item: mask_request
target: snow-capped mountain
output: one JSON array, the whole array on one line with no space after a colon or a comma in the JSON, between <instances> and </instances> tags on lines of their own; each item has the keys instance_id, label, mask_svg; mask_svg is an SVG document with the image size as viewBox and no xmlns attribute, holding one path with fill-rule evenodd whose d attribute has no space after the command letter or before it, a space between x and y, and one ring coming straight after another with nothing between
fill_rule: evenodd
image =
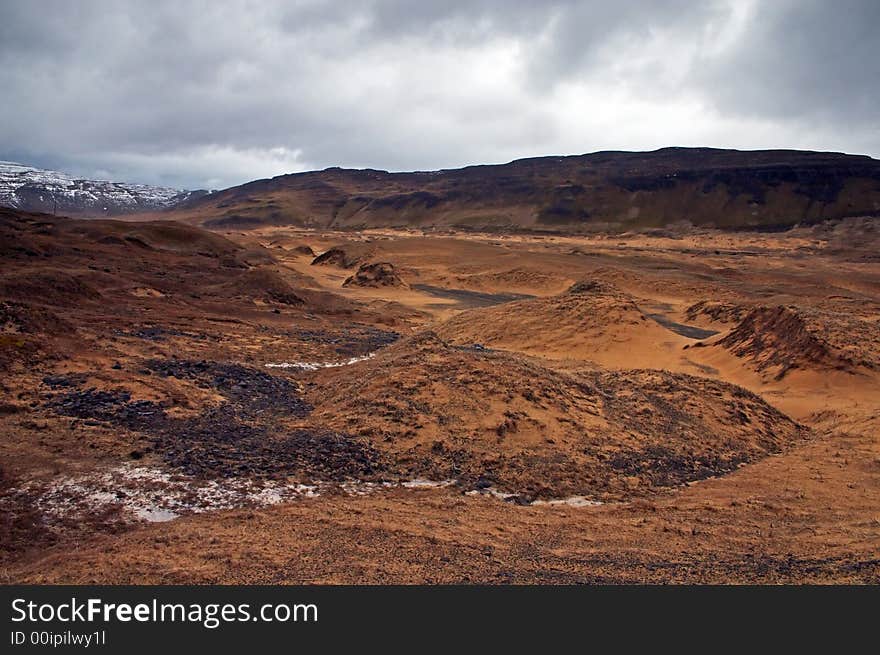
<instances>
[{"instance_id":1,"label":"snow-capped mountain","mask_svg":"<svg viewBox=\"0 0 880 655\"><path fill-rule=\"evenodd\" d=\"M206 194L206 191L189 191L165 187L94 180L78 179L61 172L41 169L12 162L0 161L0 205L28 211L84 216L105 216L166 209L186 200Z\"/></svg>"}]
</instances>

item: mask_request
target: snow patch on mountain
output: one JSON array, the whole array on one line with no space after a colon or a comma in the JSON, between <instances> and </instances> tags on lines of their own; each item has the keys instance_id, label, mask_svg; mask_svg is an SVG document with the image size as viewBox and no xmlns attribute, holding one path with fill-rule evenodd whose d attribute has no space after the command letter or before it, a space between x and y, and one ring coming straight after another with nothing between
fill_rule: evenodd
<instances>
[{"instance_id":1,"label":"snow patch on mountain","mask_svg":"<svg viewBox=\"0 0 880 655\"><path fill-rule=\"evenodd\" d=\"M97 180L78 179L63 172L41 169L14 162L0 161L0 205L28 211L69 214L109 215L166 209L190 198L204 195L206 191L190 191L165 187Z\"/></svg>"}]
</instances>

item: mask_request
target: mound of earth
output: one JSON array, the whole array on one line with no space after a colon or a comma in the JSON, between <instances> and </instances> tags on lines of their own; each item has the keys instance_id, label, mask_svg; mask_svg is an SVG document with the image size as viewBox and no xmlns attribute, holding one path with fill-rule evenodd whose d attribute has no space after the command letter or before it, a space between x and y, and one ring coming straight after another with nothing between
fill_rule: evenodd
<instances>
[{"instance_id":1,"label":"mound of earth","mask_svg":"<svg viewBox=\"0 0 880 655\"><path fill-rule=\"evenodd\" d=\"M271 264L275 263L275 259L268 250L260 246L252 246L229 255L225 255L221 261L224 266L235 268L247 268Z\"/></svg>"},{"instance_id":2,"label":"mound of earth","mask_svg":"<svg viewBox=\"0 0 880 655\"><path fill-rule=\"evenodd\" d=\"M300 290L294 287L285 276L275 269L270 267L261 267L244 271L231 281L221 286L222 291L232 296L245 297L266 302L275 302L288 305L302 305L305 301Z\"/></svg>"},{"instance_id":3,"label":"mound of earth","mask_svg":"<svg viewBox=\"0 0 880 655\"><path fill-rule=\"evenodd\" d=\"M486 271L479 267L472 271L467 266L457 266L450 270L455 274L445 281L449 286L487 292L510 292L537 295L557 292L567 284L571 284L571 279L556 274L543 271L536 267L518 267L494 271Z\"/></svg>"},{"instance_id":4,"label":"mound of earth","mask_svg":"<svg viewBox=\"0 0 880 655\"><path fill-rule=\"evenodd\" d=\"M311 420L332 429L364 437L406 476L433 479L456 479L467 487L492 487L527 498L581 495L602 500L626 498L732 471L740 465L779 451L805 437L804 429L755 395L738 387L717 381L657 371L598 372L576 375L550 369L515 355L453 346L429 331L390 346L368 361L319 373L310 398L315 407Z\"/></svg>"},{"instance_id":5,"label":"mound of earth","mask_svg":"<svg viewBox=\"0 0 880 655\"><path fill-rule=\"evenodd\" d=\"M566 295L584 295L588 294L603 295L610 295L621 296L620 291L613 284L600 280L594 280L582 280L575 283L566 291Z\"/></svg>"},{"instance_id":6,"label":"mound of earth","mask_svg":"<svg viewBox=\"0 0 880 655\"><path fill-rule=\"evenodd\" d=\"M17 272L0 277L0 297L11 300L63 306L75 305L84 301L95 301L101 298L101 292L77 276L62 270L48 268L39 270Z\"/></svg>"},{"instance_id":7,"label":"mound of earth","mask_svg":"<svg viewBox=\"0 0 880 655\"><path fill-rule=\"evenodd\" d=\"M608 283L595 280L577 282L565 292L555 296L516 301L492 307L476 309L459 314L438 327L438 334L453 343L461 345L476 343L493 348L515 351L557 359L573 359L591 361L614 367L624 363L628 367L646 366L651 356L667 342L677 342L678 337L643 314L630 296Z\"/></svg>"},{"instance_id":8,"label":"mound of earth","mask_svg":"<svg viewBox=\"0 0 880 655\"><path fill-rule=\"evenodd\" d=\"M712 345L724 347L736 356L749 360L756 370L770 373L780 380L793 369L816 370L838 369L853 372L860 367L875 369L880 367L880 334L877 323L853 317L788 306L760 307L752 309L737 326Z\"/></svg>"},{"instance_id":9,"label":"mound of earth","mask_svg":"<svg viewBox=\"0 0 880 655\"><path fill-rule=\"evenodd\" d=\"M54 313L46 308L25 303L9 302L0 302L0 334L6 335L43 333L54 334L62 334L72 331L73 327Z\"/></svg>"},{"instance_id":10,"label":"mound of earth","mask_svg":"<svg viewBox=\"0 0 880 655\"><path fill-rule=\"evenodd\" d=\"M347 244L331 248L315 258L312 262L312 265L329 265L344 268L352 268L370 257L374 252L373 248L366 244L356 243L347 243Z\"/></svg>"},{"instance_id":11,"label":"mound of earth","mask_svg":"<svg viewBox=\"0 0 880 655\"><path fill-rule=\"evenodd\" d=\"M346 279L342 286L345 287L369 287L373 288L386 287L409 287L401 278L393 264L386 262L377 262L379 263L362 264L354 275Z\"/></svg>"},{"instance_id":12,"label":"mound of earth","mask_svg":"<svg viewBox=\"0 0 880 655\"><path fill-rule=\"evenodd\" d=\"M37 304L18 302L0 302L0 370L6 370L15 362L28 369L32 369L40 354L52 350L50 342L58 338L69 338L76 334L75 328L48 308ZM0 392L5 387L0 382Z\"/></svg>"},{"instance_id":13,"label":"mound of earth","mask_svg":"<svg viewBox=\"0 0 880 655\"><path fill-rule=\"evenodd\" d=\"M749 311L750 307L746 305L726 302L703 300L692 305L686 309L685 313L687 320L697 322L703 319L707 319L712 322L718 324L735 324L741 321Z\"/></svg>"},{"instance_id":14,"label":"mound of earth","mask_svg":"<svg viewBox=\"0 0 880 655\"><path fill-rule=\"evenodd\" d=\"M71 231L103 243L123 242L143 248L179 254L194 254L211 257L219 257L237 252L242 247L221 236L192 226L170 221L134 222L102 221L98 223L86 221L78 221L71 226Z\"/></svg>"},{"instance_id":15,"label":"mound of earth","mask_svg":"<svg viewBox=\"0 0 880 655\"><path fill-rule=\"evenodd\" d=\"M157 259L163 255L196 256L217 259L237 253L242 247L221 236L193 226L170 221L128 222L113 220L79 220L22 212L0 208L0 256L17 258L38 256L51 257L74 255L82 258L85 252L97 260L107 252L120 254L125 251L129 257L150 256L146 253L156 253Z\"/></svg>"},{"instance_id":16,"label":"mound of earth","mask_svg":"<svg viewBox=\"0 0 880 655\"><path fill-rule=\"evenodd\" d=\"M292 250L294 253L307 256L314 257L315 253L311 247L307 245L303 244L295 247Z\"/></svg>"}]
</instances>

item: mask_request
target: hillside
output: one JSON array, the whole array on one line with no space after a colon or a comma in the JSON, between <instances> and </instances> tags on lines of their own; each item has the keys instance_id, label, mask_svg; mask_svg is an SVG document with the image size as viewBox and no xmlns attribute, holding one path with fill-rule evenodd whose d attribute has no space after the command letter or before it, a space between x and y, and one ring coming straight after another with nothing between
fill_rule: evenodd
<instances>
[{"instance_id":1,"label":"hillside","mask_svg":"<svg viewBox=\"0 0 880 655\"><path fill-rule=\"evenodd\" d=\"M260 180L185 202L172 212L176 219L196 222L215 229L283 225L342 228L397 226L523 229L562 231L662 226L685 220L700 226L774 229L850 216L880 215L880 161L864 156L792 150L743 151L702 148L667 148L651 152L604 152L575 156L530 158L499 165L472 166L453 170L401 173L333 168Z\"/></svg>"},{"instance_id":2,"label":"hillside","mask_svg":"<svg viewBox=\"0 0 880 655\"><path fill-rule=\"evenodd\" d=\"M451 345L427 331L388 347L374 358L346 368L329 369L314 392L313 422L360 436L391 461L390 470L403 472L405 477L458 480L466 488L496 486L504 492L524 495L523 500L581 495L606 501L648 494L661 489L730 472L743 464L784 450L803 441L809 432L743 388L703 378L646 370L564 373L514 355Z\"/></svg>"},{"instance_id":3,"label":"hillside","mask_svg":"<svg viewBox=\"0 0 880 655\"><path fill-rule=\"evenodd\" d=\"M181 201L202 196L205 191L187 191L173 188L136 184L75 178L63 172L42 169L11 162L0 161L0 206L26 211L51 213L73 216L109 216L162 210L172 207Z\"/></svg>"}]
</instances>

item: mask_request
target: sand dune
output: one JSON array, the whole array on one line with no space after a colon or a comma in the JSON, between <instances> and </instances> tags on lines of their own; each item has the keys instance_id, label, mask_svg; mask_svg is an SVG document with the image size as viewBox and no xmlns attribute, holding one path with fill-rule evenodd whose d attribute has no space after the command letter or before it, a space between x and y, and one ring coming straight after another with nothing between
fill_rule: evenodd
<instances>
[{"instance_id":1,"label":"sand dune","mask_svg":"<svg viewBox=\"0 0 880 655\"><path fill-rule=\"evenodd\" d=\"M438 334L460 345L477 343L488 347L519 352L556 359L570 359L591 362L610 368L660 367L680 358L679 350L690 340L663 326L640 309L632 297L611 284L593 280L579 283L559 295L509 303L486 309L464 312L437 327Z\"/></svg>"}]
</instances>

